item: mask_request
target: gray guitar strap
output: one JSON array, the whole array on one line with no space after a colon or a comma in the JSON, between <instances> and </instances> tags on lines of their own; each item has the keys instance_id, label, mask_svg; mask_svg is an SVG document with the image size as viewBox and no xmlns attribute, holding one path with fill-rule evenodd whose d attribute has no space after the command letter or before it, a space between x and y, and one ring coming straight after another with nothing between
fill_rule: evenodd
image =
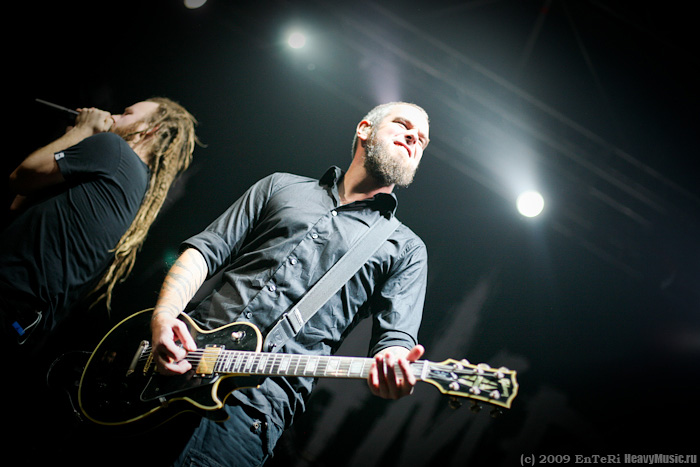
<instances>
[{"instance_id":1,"label":"gray guitar strap","mask_svg":"<svg viewBox=\"0 0 700 467\"><path fill-rule=\"evenodd\" d=\"M351 247L314 285L299 301L291 310L282 315L265 339L263 350L271 352L280 350L288 340L295 336L320 307L330 299L357 271L383 243L400 224L397 218L393 216L389 219L381 216L375 224L356 241Z\"/></svg>"}]
</instances>

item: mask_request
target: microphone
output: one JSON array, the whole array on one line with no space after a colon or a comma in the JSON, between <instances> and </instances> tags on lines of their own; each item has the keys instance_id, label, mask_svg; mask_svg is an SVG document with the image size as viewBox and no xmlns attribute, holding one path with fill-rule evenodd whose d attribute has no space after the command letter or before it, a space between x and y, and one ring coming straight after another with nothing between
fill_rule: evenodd
<instances>
[{"instance_id":1,"label":"microphone","mask_svg":"<svg viewBox=\"0 0 700 467\"><path fill-rule=\"evenodd\" d=\"M74 115L78 115L80 113L79 112L59 105L48 102L44 100L36 98L35 101L43 104L69 113Z\"/></svg>"}]
</instances>

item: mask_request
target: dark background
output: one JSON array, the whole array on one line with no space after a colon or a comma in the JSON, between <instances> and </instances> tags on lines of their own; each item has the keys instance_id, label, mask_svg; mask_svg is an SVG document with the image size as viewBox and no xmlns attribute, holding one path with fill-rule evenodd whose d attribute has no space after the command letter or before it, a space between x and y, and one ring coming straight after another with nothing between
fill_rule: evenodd
<instances>
[{"instance_id":1,"label":"dark background","mask_svg":"<svg viewBox=\"0 0 700 467\"><path fill-rule=\"evenodd\" d=\"M26 3L7 12L4 36L7 101L5 172L35 148L53 140L70 122L62 113L34 102L35 97L73 108L92 106L118 113L132 103L158 94L177 100L198 117L201 146L190 169L172 191L166 207L154 225L129 280L116 290L112 321L154 305L159 286L180 242L205 227L252 183L273 171L287 171L318 178L330 164L348 167L353 130L366 111L378 103L401 99L422 105L431 116L431 142L413 186L398 191L400 218L425 240L430 254L429 285L420 337L430 361L459 358L517 369L521 389L512 408L496 419L465 407L453 411L434 387L421 383L413 396L394 403L372 398L361 381L320 381L308 411L282 439L271 465L520 465L521 455L697 454L700 376L700 200L697 179L697 42L691 4L644 2L494 0L415 2L257 2L255 8L214 0L193 11L175 1ZM543 216L527 220L514 209L519 190L534 187L544 192L547 204ZM309 32L307 48L291 51L284 42L287 29L298 24ZM346 355L365 355L367 335L363 327L341 350ZM100 337L102 329L86 325L86 336Z\"/></svg>"}]
</instances>

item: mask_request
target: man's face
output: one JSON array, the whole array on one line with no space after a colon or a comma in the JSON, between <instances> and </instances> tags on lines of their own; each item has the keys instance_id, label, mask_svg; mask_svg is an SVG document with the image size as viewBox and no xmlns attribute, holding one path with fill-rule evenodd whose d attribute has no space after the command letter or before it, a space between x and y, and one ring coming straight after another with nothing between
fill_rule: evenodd
<instances>
[{"instance_id":1,"label":"man's face","mask_svg":"<svg viewBox=\"0 0 700 467\"><path fill-rule=\"evenodd\" d=\"M409 105L401 104L392 108L388 115L376 126L372 128L365 144L365 157L364 166L372 176L385 186L394 185L406 188L412 181L426 147L429 141L429 124L425 115L417 108Z\"/></svg>"},{"instance_id":2,"label":"man's face","mask_svg":"<svg viewBox=\"0 0 700 467\"><path fill-rule=\"evenodd\" d=\"M136 133L146 130L148 127L147 120L158 108L158 104L154 102L139 102L125 109L123 114L119 115L112 115L115 124L111 127L110 131L119 135L128 141L133 138Z\"/></svg>"}]
</instances>

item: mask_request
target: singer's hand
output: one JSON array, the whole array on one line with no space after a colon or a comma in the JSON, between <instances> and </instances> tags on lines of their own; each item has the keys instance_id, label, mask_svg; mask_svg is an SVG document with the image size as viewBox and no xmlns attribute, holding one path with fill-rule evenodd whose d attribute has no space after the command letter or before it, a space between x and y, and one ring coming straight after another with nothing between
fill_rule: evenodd
<instances>
[{"instance_id":1,"label":"singer's hand","mask_svg":"<svg viewBox=\"0 0 700 467\"><path fill-rule=\"evenodd\" d=\"M77 110L79 113L76 119L74 127L91 130L93 134L95 134L109 131L114 122L114 121L110 113L105 111L94 108L82 108Z\"/></svg>"}]
</instances>

